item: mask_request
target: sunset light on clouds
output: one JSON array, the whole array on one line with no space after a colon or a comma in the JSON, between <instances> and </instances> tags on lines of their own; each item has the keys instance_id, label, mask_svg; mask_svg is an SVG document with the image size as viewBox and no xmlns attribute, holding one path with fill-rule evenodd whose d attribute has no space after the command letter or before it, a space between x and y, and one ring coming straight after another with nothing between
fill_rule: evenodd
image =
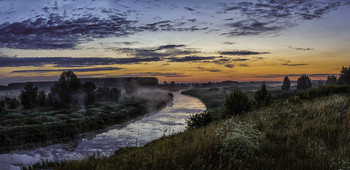
<instances>
[{"instance_id":1,"label":"sunset light on clouds","mask_svg":"<svg viewBox=\"0 0 350 170\"><path fill-rule=\"evenodd\" d=\"M20 0L0 0L0 85L16 82L56 80L62 71L72 70L80 77L155 76L161 81L192 82L201 82L230 80L237 81L282 81L282 77L289 75L293 81L301 74L306 73L314 80L325 79L327 75L338 74L341 67L350 65L350 0L262 0L240 1L219 0L215 1L189 0L172 1L168 0L65 0L38 0L34 1Z\"/></svg>"}]
</instances>

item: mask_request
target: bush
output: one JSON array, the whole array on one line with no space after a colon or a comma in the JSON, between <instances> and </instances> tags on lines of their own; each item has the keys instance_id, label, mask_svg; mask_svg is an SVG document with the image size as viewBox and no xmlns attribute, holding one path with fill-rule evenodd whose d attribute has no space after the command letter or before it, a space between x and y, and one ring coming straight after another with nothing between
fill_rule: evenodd
<instances>
[{"instance_id":1,"label":"bush","mask_svg":"<svg viewBox=\"0 0 350 170\"><path fill-rule=\"evenodd\" d=\"M12 98L7 102L8 108L13 109L15 109L19 107L20 105L19 101L15 98Z\"/></svg>"},{"instance_id":2,"label":"bush","mask_svg":"<svg viewBox=\"0 0 350 170\"><path fill-rule=\"evenodd\" d=\"M85 102L84 100L85 105L90 105L94 103L95 102L95 98L94 91L96 88L96 87L95 83L91 82L87 81L89 82L85 82L83 85L83 89L86 95L85 98Z\"/></svg>"},{"instance_id":3,"label":"bush","mask_svg":"<svg viewBox=\"0 0 350 170\"><path fill-rule=\"evenodd\" d=\"M118 101L120 99L121 95L121 90L116 88L112 88L110 91L110 100L113 101Z\"/></svg>"},{"instance_id":4,"label":"bush","mask_svg":"<svg viewBox=\"0 0 350 170\"><path fill-rule=\"evenodd\" d=\"M339 80L340 83L343 84L350 85L350 66L348 67L342 67L342 69L340 73Z\"/></svg>"},{"instance_id":5,"label":"bush","mask_svg":"<svg viewBox=\"0 0 350 170\"><path fill-rule=\"evenodd\" d=\"M216 132L219 137L223 139L219 147L219 155L224 158L227 158L231 160L236 163L241 163L249 158L256 155L256 153L260 151L262 141L264 140L264 136L262 135L260 131L254 128L254 124L252 124L241 122L236 123L232 120L227 120L222 123L219 127Z\"/></svg>"},{"instance_id":6,"label":"bush","mask_svg":"<svg viewBox=\"0 0 350 170\"><path fill-rule=\"evenodd\" d=\"M212 122L214 119L214 118L211 112L205 111L204 112L196 114L190 116L188 120L186 122L188 127L191 128L195 128L205 126Z\"/></svg>"},{"instance_id":7,"label":"bush","mask_svg":"<svg viewBox=\"0 0 350 170\"><path fill-rule=\"evenodd\" d=\"M329 75L331 76L327 76L326 85L333 85L337 83L337 77L333 75Z\"/></svg>"},{"instance_id":8,"label":"bush","mask_svg":"<svg viewBox=\"0 0 350 170\"><path fill-rule=\"evenodd\" d=\"M258 107L263 107L267 106L272 103L271 93L267 90L266 85L267 84L263 83L260 88L256 91L254 96L256 103Z\"/></svg>"},{"instance_id":9,"label":"bush","mask_svg":"<svg viewBox=\"0 0 350 170\"><path fill-rule=\"evenodd\" d=\"M24 109L30 109L34 108L37 104L38 87L33 87L33 84L29 82L27 82L24 87L24 90L22 90L20 96L22 106L23 104Z\"/></svg>"},{"instance_id":10,"label":"bush","mask_svg":"<svg viewBox=\"0 0 350 170\"><path fill-rule=\"evenodd\" d=\"M224 106L223 116L226 117L227 117L244 113L244 112L248 112L252 107L252 103L247 94L237 89L235 89L232 93L228 95L225 101Z\"/></svg>"},{"instance_id":11,"label":"bush","mask_svg":"<svg viewBox=\"0 0 350 170\"><path fill-rule=\"evenodd\" d=\"M290 80L288 76L286 76L283 81L282 88L281 86L282 90L289 90L290 86Z\"/></svg>"},{"instance_id":12,"label":"bush","mask_svg":"<svg viewBox=\"0 0 350 170\"><path fill-rule=\"evenodd\" d=\"M304 90L308 89L312 87L312 83L310 78L306 75L304 74L298 78L297 83L297 90Z\"/></svg>"},{"instance_id":13,"label":"bush","mask_svg":"<svg viewBox=\"0 0 350 170\"><path fill-rule=\"evenodd\" d=\"M42 90L40 91L39 92L38 97L37 101L38 99L38 105L41 106L45 106L46 104L46 95L44 91Z\"/></svg>"},{"instance_id":14,"label":"bush","mask_svg":"<svg viewBox=\"0 0 350 170\"><path fill-rule=\"evenodd\" d=\"M110 98L110 91L109 87L100 87L96 90L95 95L98 101L108 101Z\"/></svg>"},{"instance_id":15,"label":"bush","mask_svg":"<svg viewBox=\"0 0 350 170\"><path fill-rule=\"evenodd\" d=\"M0 104L0 120L4 119L7 114L7 112L4 105Z\"/></svg>"},{"instance_id":16,"label":"bush","mask_svg":"<svg viewBox=\"0 0 350 170\"><path fill-rule=\"evenodd\" d=\"M335 94L350 93L350 86L338 85L332 85L330 86L322 86L318 88L315 88L305 92L300 93L297 95L301 98L299 99L312 99L327 96Z\"/></svg>"}]
</instances>

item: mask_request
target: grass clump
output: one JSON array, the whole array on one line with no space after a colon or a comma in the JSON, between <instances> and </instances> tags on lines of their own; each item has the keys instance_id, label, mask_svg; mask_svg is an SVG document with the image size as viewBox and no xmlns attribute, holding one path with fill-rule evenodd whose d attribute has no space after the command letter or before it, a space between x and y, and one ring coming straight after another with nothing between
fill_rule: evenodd
<instances>
[{"instance_id":1,"label":"grass clump","mask_svg":"<svg viewBox=\"0 0 350 170\"><path fill-rule=\"evenodd\" d=\"M216 119L214 114L213 113L208 111L204 111L204 112L192 115L189 118L186 122L189 128L192 128L205 126L207 125Z\"/></svg>"},{"instance_id":2,"label":"grass clump","mask_svg":"<svg viewBox=\"0 0 350 170\"><path fill-rule=\"evenodd\" d=\"M218 152L221 157L228 160L228 162L241 163L239 164L246 163L245 161L251 157L255 156L260 150L261 146L261 142L263 141L264 137L260 131L256 128L254 124L247 123L243 122L236 122L230 118L229 120L223 121L216 131L217 135L222 139L220 144L218 147L219 151Z\"/></svg>"}]
</instances>

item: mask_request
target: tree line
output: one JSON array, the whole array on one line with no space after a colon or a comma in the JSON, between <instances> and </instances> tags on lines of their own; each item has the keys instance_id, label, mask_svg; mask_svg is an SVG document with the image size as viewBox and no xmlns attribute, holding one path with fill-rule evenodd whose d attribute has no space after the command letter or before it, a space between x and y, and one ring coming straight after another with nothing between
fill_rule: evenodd
<instances>
[{"instance_id":1,"label":"tree line","mask_svg":"<svg viewBox=\"0 0 350 170\"><path fill-rule=\"evenodd\" d=\"M338 79L335 75L331 75L327 76L327 81L326 79L325 85L334 85L338 84L339 85L344 84L349 85L350 83L350 65L349 67L345 67L343 66L341 70ZM297 79L297 90L304 90L308 89L312 87L312 82L308 75L304 74ZM281 87L282 90L289 90L290 88L290 80L288 76L287 76L283 79L283 83ZM322 83L319 84L323 85Z\"/></svg>"},{"instance_id":2,"label":"tree line","mask_svg":"<svg viewBox=\"0 0 350 170\"><path fill-rule=\"evenodd\" d=\"M33 83L27 82L24 86L23 90L21 90L19 97L19 101L14 97L12 98L6 97L0 100L0 111L1 115L6 113L6 108L15 109L22 105L24 109L32 109L38 107L66 108L70 108L71 106L82 105L88 106L93 104L98 101L100 102L109 101L118 101L121 97L121 89L116 88L102 87L97 88L95 83L88 81L84 83L81 83L79 78L71 71L63 71L58 80L51 88L47 95L44 90L39 90L38 87L34 87ZM128 84L127 93L131 94L135 92L134 87Z\"/></svg>"},{"instance_id":3,"label":"tree line","mask_svg":"<svg viewBox=\"0 0 350 170\"><path fill-rule=\"evenodd\" d=\"M227 96L224 106L223 116L230 116L247 112L253 107L253 105L257 108L263 107L267 106L272 103L271 93L267 89L265 83L262 83L259 89L255 92L254 96L254 100L252 101L247 94L237 89L234 90L231 94ZM350 67L345 67L343 66L341 70L338 78L333 75L328 76L326 81L326 85L350 85ZM297 80L297 90L306 90L312 87L312 83L310 78L306 74L302 74ZM290 80L287 75L283 80L281 88L283 90L290 90Z\"/></svg>"}]
</instances>

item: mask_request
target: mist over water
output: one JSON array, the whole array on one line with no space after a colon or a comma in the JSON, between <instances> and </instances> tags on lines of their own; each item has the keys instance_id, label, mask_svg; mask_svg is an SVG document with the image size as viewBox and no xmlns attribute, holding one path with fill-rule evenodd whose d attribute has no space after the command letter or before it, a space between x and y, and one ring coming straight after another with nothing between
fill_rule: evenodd
<instances>
[{"instance_id":1,"label":"mist over water","mask_svg":"<svg viewBox=\"0 0 350 170\"><path fill-rule=\"evenodd\" d=\"M174 93L174 99L173 104L168 106L157 113L148 115L140 119L130 123L112 128L91 138L84 138L78 143L68 147L67 144L58 144L35 149L0 155L0 169L20 169L20 165L26 165L33 164L39 161L48 159L49 160L81 159L89 155L100 153L106 155L113 153L113 151L126 146L141 146L164 135L168 135L185 130L186 126L186 121L189 116L206 110L205 106L198 99L180 94L181 93Z\"/></svg>"}]
</instances>

